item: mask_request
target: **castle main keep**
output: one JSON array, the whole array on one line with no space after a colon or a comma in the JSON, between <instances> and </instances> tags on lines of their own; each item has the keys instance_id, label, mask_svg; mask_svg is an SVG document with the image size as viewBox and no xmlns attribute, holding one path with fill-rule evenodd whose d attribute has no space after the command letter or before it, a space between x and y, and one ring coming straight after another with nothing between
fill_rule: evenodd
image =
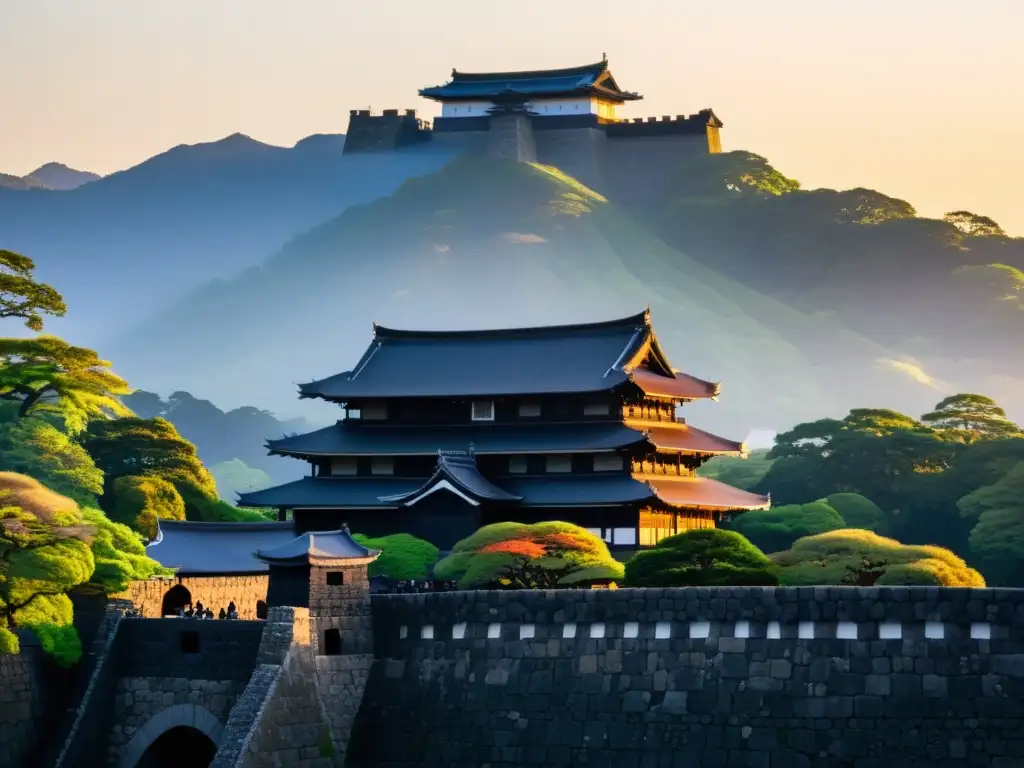
<instances>
[{"instance_id":1,"label":"castle main keep","mask_svg":"<svg viewBox=\"0 0 1024 768\"><path fill-rule=\"evenodd\" d=\"M486 73L469 73L453 70L449 83L419 90L420 96L441 104L441 115L431 123L418 117L416 110L389 109L378 115L368 110L351 110L344 153L379 152L426 144L463 152L477 152L508 159L553 165L589 185L601 189L607 180L625 177L628 170L651 165L674 165L681 153L721 153L720 130L724 125L710 108L690 115L624 118L618 113L625 104L643 99L640 94L620 89L606 61L567 69Z\"/></svg>"}]
</instances>

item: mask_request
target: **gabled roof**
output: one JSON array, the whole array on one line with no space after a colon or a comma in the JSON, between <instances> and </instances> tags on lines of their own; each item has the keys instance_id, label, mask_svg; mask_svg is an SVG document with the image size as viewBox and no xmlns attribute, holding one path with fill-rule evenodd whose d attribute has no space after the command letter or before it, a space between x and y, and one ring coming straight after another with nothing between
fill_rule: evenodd
<instances>
[{"instance_id":1,"label":"gabled roof","mask_svg":"<svg viewBox=\"0 0 1024 768\"><path fill-rule=\"evenodd\" d=\"M146 554L164 566L176 570L181 575L207 574L258 573L267 571L266 564L254 559L252 553L261 548L272 548L290 541L295 537L293 522L224 523L158 520L158 532L156 538L146 547Z\"/></svg>"},{"instance_id":2,"label":"gabled roof","mask_svg":"<svg viewBox=\"0 0 1024 768\"><path fill-rule=\"evenodd\" d=\"M482 73L459 72L453 69L450 81L446 85L424 88L419 91L421 96L438 101L474 99L487 99L503 95L518 94L524 96L551 97L578 94L592 94L608 100L621 102L642 99L639 94L621 90L610 73L607 60L592 64L562 69Z\"/></svg>"},{"instance_id":3,"label":"gabled roof","mask_svg":"<svg viewBox=\"0 0 1024 768\"><path fill-rule=\"evenodd\" d=\"M318 397L335 401L404 397L485 397L609 391L630 382L652 395L681 399L717 396L719 386L673 371L652 329L649 310L607 322L506 329L459 331L424 331L392 329L373 324L374 338L353 370L300 386L300 397Z\"/></svg>"},{"instance_id":4,"label":"gabled roof","mask_svg":"<svg viewBox=\"0 0 1024 768\"><path fill-rule=\"evenodd\" d=\"M297 566L312 563L362 564L374 560L381 551L367 548L354 541L347 527L339 530L329 531L313 531L304 533L290 541L271 548L254 551L253 557L269 565Z\"/></svg>"},{"instance_id":5,"label":"gabled roof","mask_svg":"<svg viewBox=\"0 0 1024 768\"><path fill-rule=\"evenodd\" d=\"M509 493L486 479L479 471L472 455L462 452L439 452L437 466L431 477L424 483L414 490L379 498L382 503L410 506L426 496L438 490L448 490L460 496L470 503L476 505L486 501L515 502L521 501L522 497Z\"/></svg>"}]
</instances>

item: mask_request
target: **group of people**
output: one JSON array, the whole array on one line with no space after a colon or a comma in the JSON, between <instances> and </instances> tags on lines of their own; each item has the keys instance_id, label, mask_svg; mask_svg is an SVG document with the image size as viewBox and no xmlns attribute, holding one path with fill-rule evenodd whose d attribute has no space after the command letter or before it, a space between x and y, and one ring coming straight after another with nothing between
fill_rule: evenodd
<instances>
[{"instance_id":1,"label":"group of people","mask_svg":"<svg viewBox=\"0 0 1024 768\"><path fill-rule=\"evenodd\" d=\"M450 591L454 591L458 588L456 580L403 580L387 585L389 588L384 591L395 593L420 593Z\"/></svg>"},{"instance_id":2,"label":"group of people","mask_svg":"<svg viewBox=\"0 0 1024 768\"><path fill-rule=\"evenodd\" d=\"M180 618L214 619L215 615L212 609L208 607L204 607L201 601L197 601L193 610L192 602L177 611ZM230 601L226 609L222 607L216 617L222 620L233 620L238 619L238 613L234 602Z\"/></svg>"}]
</instances>

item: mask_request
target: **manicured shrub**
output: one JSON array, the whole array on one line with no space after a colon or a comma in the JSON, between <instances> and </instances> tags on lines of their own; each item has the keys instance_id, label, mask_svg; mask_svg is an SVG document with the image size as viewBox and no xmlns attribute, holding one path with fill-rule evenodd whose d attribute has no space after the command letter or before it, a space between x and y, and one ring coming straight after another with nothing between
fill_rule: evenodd
<instances>
[{"instance_id":1,"label":"manicured shrub","mask_svg":"<svg viewBox=\"0 0 1024 768\"><path fill-rule=\"evenodd\" d=\"M728 586L770 586L779 583L773 564L761 551L739 533L720 529L703 529L685 532L663 539L654 548L637 553L625 565L625 584L631 587Z\"/></svg>"}]
</instances>

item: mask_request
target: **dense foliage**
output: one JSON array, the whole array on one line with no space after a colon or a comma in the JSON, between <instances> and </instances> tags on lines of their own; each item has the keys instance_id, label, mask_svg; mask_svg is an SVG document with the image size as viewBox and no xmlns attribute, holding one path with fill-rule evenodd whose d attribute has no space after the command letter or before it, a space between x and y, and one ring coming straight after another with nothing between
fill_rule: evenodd
<instances>
[{"instance_id":1,"label":"dense foliage","mask_svg":"<svg viewBox=\"0 0 1024 768\"><path fill-rule=\"evenodd\" d=\"M605 542L585 529L569 523L553 521L534 524L507 522L485 526L470 536L456 543L450 555L436 564L434 571L437 578L458 580L460 588L554 588L617 581L623 577L623 565L611 557Z\"/></svg>"},{"instance_id":2,"label":"dense foliage","mask_svg":"<svg viewBox=\"0 0 1024 768\"><path fill-rule=\"evenodd\" d=\"M153 536L158 518L184 519L187 507L195 519L265 519L260 511L239 510L219 500L213 478L195 456L195 448L181 438L167 421L139 419L121 402L129 387L94 351L73 346L53 336L40 336L27 339L0 338L0 618L0 651L17 652L18 643L10 628L29 627L40 637L43 648L64 665L74 663L81 653L68 592L74 588L109 594L125 590L131 581L169 573L146 555L140 532ZM42 329L41 313L63 314L63 300L52 288L33 282L31 260L0 250L0 318L22 317L33 331Z\"/></svg>"},{"instance_id":3,"label":"dense foliage","mask_svg":"<svg viewBox=\"0 0 1024 768\"><path fill-rule=\"evenodd\" d=\"M754 545L764 552L777 552L789 548L797 539L807 536L847 527L843 518L834 508L824 501L803 504L785 505L752 514L741 515L734 524L734 530L746 537Z\"/></svg>"},{"instance_id":4,"label":"dense foliage","mask_svg":"<svg viewBox=\"0 0 1024 768\"><path fill-rule=\"evenodd\" d=\"M803 538L796 542L790 550L770 556L777 567L781 584L792 586L860 584L865 585L918 585L984 587L986 582L982 576L949 550L932 546L909 546L864 530L845 529ZM861 580L865 572L871 576L867 582Z\"/></svg>"},{"instance_id":5,"label":"dense foliage","mask_svg":"<svg viewBox=\"0 0 1024 768\"><path fill-rule=\"evenodd\" d=\"M385 576L394 580L418 580L427 578L438 557L439 549L429 542L406 533L399 533L381 537L373 538L358 534L352 536L356 541L366 547L380 550L381 554L369 567L369 576Z\"/></svg>"},{"instance_id":6,"label":"dense foliage","mask_svg":"<svg viewBox=\"0 0 1024 768\"><path fill-rule=\"evenodd\" d=\"M662 539L654 548L637 553L626 563L625 580L627 585L633 587L656 587L774 585L779 583L772 564L763 552L738 533L720 529L702 529L689 531Z\"/></svg>"},{"instance_id":7,"label":"dense foliage","mask_svg":"<svg viewBox=\"0 0 1024 768\"><path fill-rule=\"evenodd\" d=\"M876 522L869 527L906 543L933 544L951 549L963 557L970 557L968 540L977 520L963 513L956 502L974 491L999 482L1024 456L1024 439L1017 424L993 417L993 406L971 394L945 400L936 411L948 410L950 402L957 404L956 424L941 420L936 428L898 412L874 409L853 410L843 419L827 419L801 424L777 436L771 455L775 463L754 490L771 493L774 502L785 504L800 503L837 494L854 493L865 497L881 510L868 513ZM972 402L978 406L973 414L964 407Z\"/></svg>"}]
</instances>

